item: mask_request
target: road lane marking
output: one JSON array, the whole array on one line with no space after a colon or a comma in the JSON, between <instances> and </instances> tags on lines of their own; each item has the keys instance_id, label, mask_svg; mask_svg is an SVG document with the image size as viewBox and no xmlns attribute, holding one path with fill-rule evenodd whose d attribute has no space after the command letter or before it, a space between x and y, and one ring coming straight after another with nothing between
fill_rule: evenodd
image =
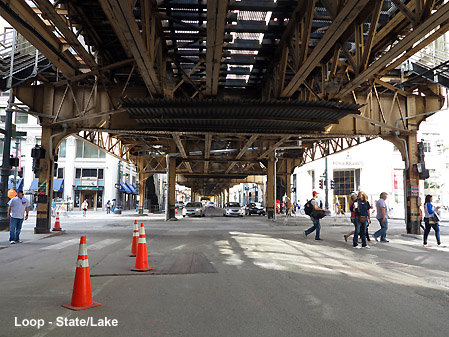
<instances>
[{"instance_id":1,"label":"road lane marking","mask_svg":"<svg viewBox=\"0 0 449 337\"><path fill-rule=\"evenodd\" d=\"M88 245L88 250L99 250L104 248L117 242L121 241L121 239L107 239L100 241L90 245Z\"/></svg>"},{"instance_id":2,"label":"road lane marking","mask_svg":"<svg viewBox=\"0 0 449 337\"><path fill-rule=\"evenodd\" d=\"M56 244L41 248L41 249L50 250L56 250L64 248L79 243L80 240L78 239L70 239L72 240L67 240Z\"/></svg>"}]
</instances>

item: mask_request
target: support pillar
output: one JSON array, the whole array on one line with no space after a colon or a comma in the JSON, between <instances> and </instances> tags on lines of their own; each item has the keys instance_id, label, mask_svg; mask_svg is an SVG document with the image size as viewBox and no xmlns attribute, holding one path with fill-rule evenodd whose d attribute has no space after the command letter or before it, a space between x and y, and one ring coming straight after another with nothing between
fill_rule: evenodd
<instances>
[{"instance_id":1,"label":"support pillar","mask_svg":"<svg viewBox=\"0 0 449 337\"><path fill-rule=\"evenodd\" d=\"M12 115L11 104L13 103L14 99L13 89L11 87L10 91L10 95L6 111L5 130L5 135L3 139L4 140L3 157L1 171L0 196L0 230L5 230L9 229L10 220L8 216L8 196L7 198L9 177L11 170L11 168L9 160L10 156L10 148L12 132Z\"/></svg>"},{"instance_id":2,"label":"support pillar","mask_svg":"<svg viewBox=\"0 0 449 337\"><path fill-rule=\"evenodd\" d=\"M287 173L285 177L286 187L286 194L287 198L286 203L286 214L290 208L291 209L292 202L291 197L291 192L292 194L291 187L291 174L293 170L293 161L290 159L286 159L286 169Z\"/></svg>"},{"instance_id":3,"label":"support pillar","mask_svg":"<svg viewBox=\"0 0 449 337\"><path fill-rule=\"evenodd\" d=\"M226 190L226 203L229 203L230 201L230 192L228 187Z\"/></svg>"},{"instance_id":4,"label":"support pillar","mask_svg":"<svg viewBox=\"0 0 449 337\"><path fill-rule=\"evenodd\" d=\"M139 183L139 197L138 210L138 214L141 215L144 213L144 209L146 192L146 181L149 177L151 173L144 172L140 173L140 171L138 175Z\"/></svg>"},{"instance_id":5,"label":"support pillar","mask_svg":"<svg viewBox=\"0 0 449 337\"><path fill-rule=\"evenodd\" d=\"M54 149L56 142L51 142L52 130L51 128L43 126L42 131L41 145L46 151L45 158L40 160L40 165L41 169L39 173L37 209L36 225L34 229L34 234L43 234L50 233L51 225L51 213L50 209L53 196L53 183L54 163L52 160L52 152L54 155Z\"/></svg>"},{"instance_id":6,"label":"support pillar","mask_svg":"<svg viewBox=\"0 0 449 337\"><path fill-rule=\"evenodd\" d=\"M274 181L274 159L270 159L268 162L267 173L267 198L266 202L267 212L267 218L270 219L274 219L275 203L275 195L274 188L275 190Z\"/></svg>"},{"instance_id":7,"label":"support pillar","mask_svg":"<svg viewBox=\"0 0 449 337\"><path fill-rule=\"evenodd\" d=\"M165 220L168 221L174 219L176 219L175 214L176 190L176 159L177 153L170 153L166 155L167 175L167 188L166 211L166 216ZM175 146L171 146L171 148L174 152L176 148Z\"/></svg>"},{"instance_id":8,"label":"support pillar","mask_svg":"<svg viewBox=\"0 0 449 337\"><path fill-rule=\"evenodd\" d=\"M404 193L406 201L405 209L407 213L405 217L407 233L412 234L420 234L420 230L419 189L419 175L417 169L418 158L417 155L418 152L417 147L417 133L408 135L406 139L408 151L409 164L404 171L404 186L405 190Z\"/></svg>"}]
</instances>

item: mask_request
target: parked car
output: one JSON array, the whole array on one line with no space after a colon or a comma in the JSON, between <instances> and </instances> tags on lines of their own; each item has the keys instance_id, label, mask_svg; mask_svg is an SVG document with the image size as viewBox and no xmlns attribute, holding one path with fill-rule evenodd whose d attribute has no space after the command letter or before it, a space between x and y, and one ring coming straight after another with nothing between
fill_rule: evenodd
<instances>
[{"instance_id":1,"label":"parked car","mask_svg":"<svg viewBox=\"0 0 449 337\"><path fill-rule=\"evenodd\" d=\"M175 208L178 209L183 209L184 207L184 203L182 202L179 202L175 203Z\"/></svg>"},{"instance_id":2,"label":"parked car","mask_svg":"<svg viewBox=\"0 0 449 337\"><path fill-rule=\"evenodd\" d=\"M228 202L227 204L226 202L224 209L223 216L234 216L232 215L239 216L243 216L244 214L244 210L243 210L238 202Z\"/></svg>"},{"instance_id":3,"label":"parked car","mask_svg":"<svg viewBox=\"0 0 449 337\"><path fill-rule=\"evenodd\" d=\"M186 215L189 216L199 216L204 217L205 215L205 209L202 203L200 202L188 202L185 207Z\"/></svg>"},{"instance_id":4,"label":"parked car","mask_svg":"<svg viewBox=\"0 0 449 337\"><path fill-rule=\"evenodd\" d=\"M248 203L245 208L245 215L250 215L254 214L261 215L265 216L266 213L264 208L261 203L256 203L250 202L252 203Z\"/></svg>"},{"instance_id":5,"label":"parked car","mask_svg":"<svg viewBox=\"0 0 449 337\"><path fill-rule=\"evenodd\" d=\"M216 207L215 206L214 202L210 201L209 203L208 201L208 207L212 208Z\"/></svg>"}]
</instances>

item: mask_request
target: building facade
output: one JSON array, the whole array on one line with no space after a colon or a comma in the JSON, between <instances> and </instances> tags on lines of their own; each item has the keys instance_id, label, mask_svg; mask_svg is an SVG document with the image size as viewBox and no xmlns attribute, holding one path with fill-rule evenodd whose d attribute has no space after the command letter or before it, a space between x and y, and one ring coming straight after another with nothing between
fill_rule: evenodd
<instances>
[{"instance_id":1,"label":"building facade","mask_svg":"<svg viewBox=\"0 0 449 337\"><path fill-rule=\"evenodd\" d=\"M87 199L89 209L105 209L107 201L116 199L116 204L124 209L135 209L138 197L137 182L137 173L135 165L121 161L83 140L74 136L68 136L59 146L57 167L54 178L54 199L59 203L65 202L72 209L79 209L83 201ZM10 182L14 180L16 174L16 189L20 185L32 203L37 193L38 181L32 169L31 149L36 145L41 145L41 127L38 119L25 113L13 112L13 123L17 131L25 134L20 137L14 137L11 142L11 153L15 158L17 150L19 155L19 167L11 171ZM0 94L0 128L4 128L6 107L9 96L8 91ZM3 139L0 139L0 155L3 155Z\"/></svg>"}]
</instances>

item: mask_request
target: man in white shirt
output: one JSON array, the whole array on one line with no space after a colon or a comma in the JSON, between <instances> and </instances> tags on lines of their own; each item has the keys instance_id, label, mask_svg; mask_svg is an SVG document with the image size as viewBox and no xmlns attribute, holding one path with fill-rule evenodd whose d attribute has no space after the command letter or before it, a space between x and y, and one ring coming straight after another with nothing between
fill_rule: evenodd
<instances>
[{"instance_id":1,"label":"man in white shirt","mask_svg":"<svg viewBox=\"0 0 449 337\"><path fill-rule=\"evenodd\" d=\"M8 216L10 219L10 244L20 243L22 242L19 237L21 230L23 221L28 219L29 207L30 206L29 202L23 195L23 191L19 190L16 197L15 197L8 202L9 207L8 210ZM26 215L24 215L26 211Z\"/></svg>"},{"instance_id":2,"label":"man in white shirt","mask_svg":"<svg viewBox=\"0 0 449 337\"><path fill-rule=\"evenodd\" d=\"M380 199L376 202L376 216L379 222L381 227L378 231L374 233L374 238L375 238L377 242L379 237L381 242L390 242L386 239L386 235L388 227L388 211L387 206L385 202L386 199L388 194L386 192L382 192L380 195Z\"/></svg>"}]
</instances>

